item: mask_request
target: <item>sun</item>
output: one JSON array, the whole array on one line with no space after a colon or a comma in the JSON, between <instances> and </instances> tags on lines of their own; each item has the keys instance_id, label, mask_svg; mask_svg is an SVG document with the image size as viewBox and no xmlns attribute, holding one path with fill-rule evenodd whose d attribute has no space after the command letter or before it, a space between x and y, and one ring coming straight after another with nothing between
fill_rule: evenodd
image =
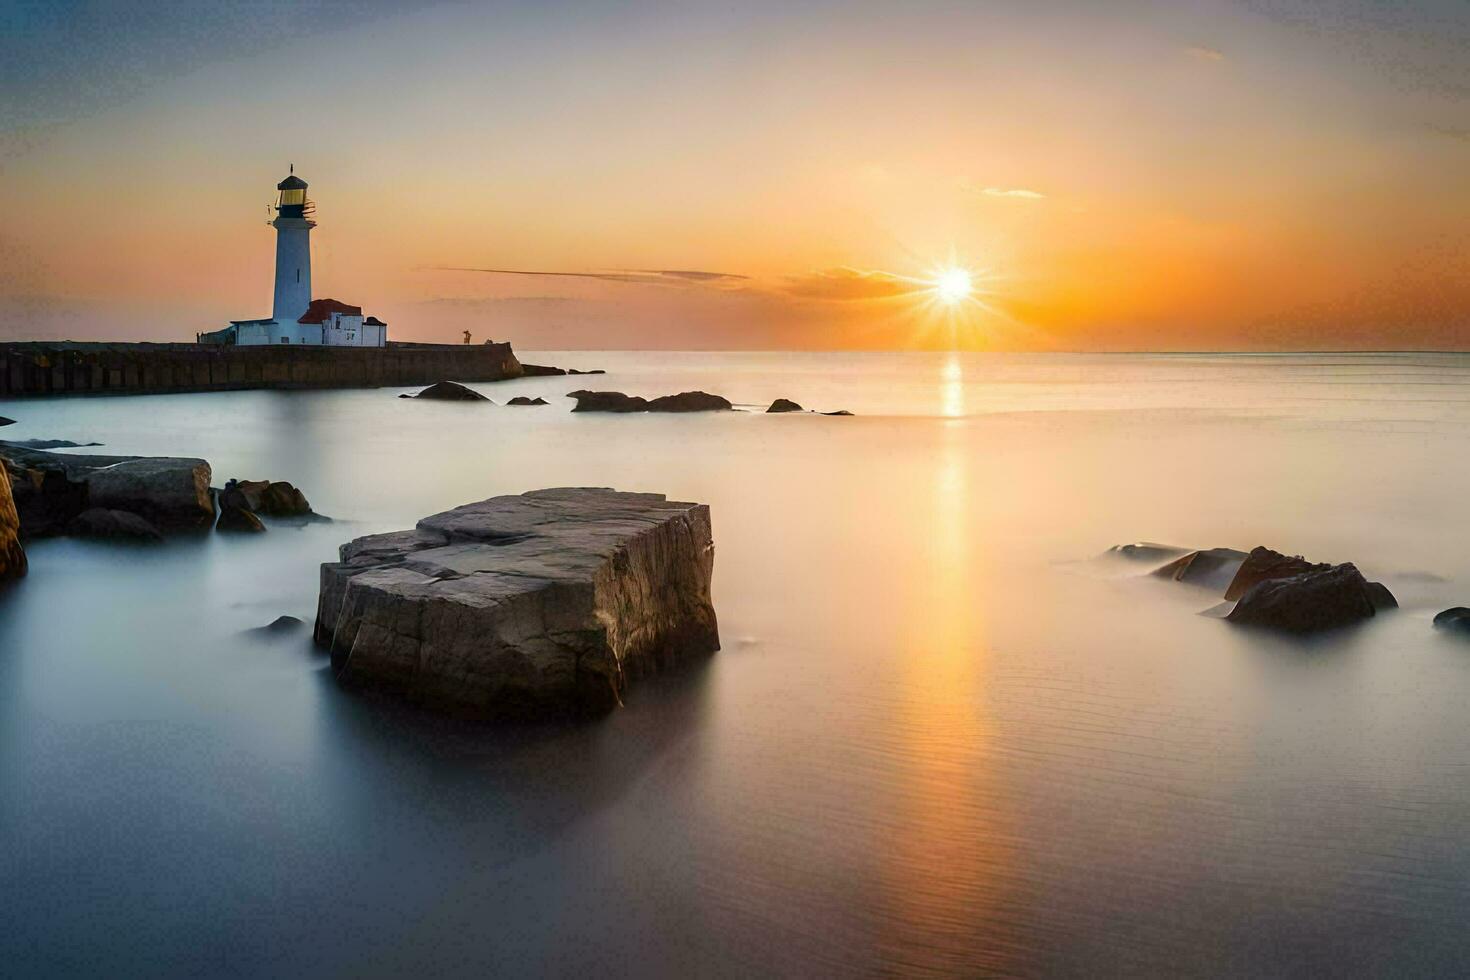
<instances>
[{"instance_id":1,"label":"sun","mask_svg":"<svg viewBox=\"0 0 1470 980\"><path fill-rule=\"evenodd\" d=\"M974 288L971 273L967 270L956 266L941 270L934 282L933 289L939 300L952 305L967 299L972 295Z\"/></svg>"}]
</instances>

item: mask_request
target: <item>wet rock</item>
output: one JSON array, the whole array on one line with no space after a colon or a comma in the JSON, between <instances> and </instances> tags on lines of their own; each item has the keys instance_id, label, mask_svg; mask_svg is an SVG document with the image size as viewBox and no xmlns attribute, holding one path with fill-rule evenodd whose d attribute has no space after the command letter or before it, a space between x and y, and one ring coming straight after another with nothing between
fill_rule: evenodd
<instances>
[{"instance_id":1,"label":"wet rock","mask_svg":"<svg viewBox=\"0 0 1470 980\"><path fill-rule=\"evenodd\" d=\"M837 410L839 411L825 412L817 413L825 416L843 416L848 417L853 416L854 413L846 410Z\"/></svg>"},{"instance_id":2,"label":"wet rock","mask_svg":"<svg viewBox=\"0 0 1470 980\"><path fill-rule=\"evenodd\" d=\"M1470 637L1470 608L1464 607L1451 607L1440 612L1433 618L1433 624L1436 629Z\"/></svg>"},{"instance_id":3,"label":"wet rock","mask_svg":"<svg viewBox=\"0 0 1470 980\"><path fill-rule=\"evenodd\" d=\"M359 538L343 546L338 563L323 565L315 639L330 649L334 669L343 683L373 687L460 713L535 717L604 712L616 706L630 678L719 648L717 624L710 597L713 550L709 509L706 505L669 501L657 494L562 488L493 498L423 519L411 530Z\"/></svg>"},{"instance_id":4,"label":"wet rock","mask_svg":"<svg viewBox=\"0 0 1470 980\"><path fill-rule=\"evenodd\" d=\"M23 576L27 570L27 559L20 542L20 521L13 501L8 473L0 466L0 582L7 582Z\"/></svg>"},{"instance_id":5,"label":"wet rock","mask_svg":"<svg viewBox=\"0 0 1470 980\"><path fill-rule=\"evenodd\" d=\"M11 419L7 417L0 416L0 427L16 424L16 420Z\"/></svg>"},{"instance_id":6,"label":"wet rock","mask_svg":"<svg viewBox=\"0 0 1470 980\"><path fill-rule=\"evenodd\" d=\"M601 369L583 370L573 369L568 369L565 373L569 375L601 375L606 374L606 370Z\"/></svg>"},{"instance_id":7,"label":"wet rock","mask_svg":"<svg viewBox=\"0 0 1470 980\"><path fill-rule=\"evenodd\" d=\"M784 398L777 398L771 404L766 411L766 413L780 413L803 412L802 406L795 402Z\"/></svg>"},{"instance_id":8,"label":"wet rock","mask_svg":"<svg viewBox=\"0 0 1470 980\"><path fill-rule=\"evenodd\" d=\"M641 397L628 395L620 392L579 390L569 393L567 397L577 400L572 412L601 412L630 413L647 411L648 401Z\"/></svg>"},{"instance_id":9,"label":"wet rock","mask_svg":"<svg viewBox=\"0 0 1470 980\"><path fill-rule=\"evenodd\" d=\"M1378 611L1370 585L1351 562L1324 568L1316 567L1297 575L1260 581L1245 592L1225 618L1235 624L1260 626L1296 633L1308 633L1345 626L1373 617Z\"/></svg>"},{"instance_id":10,"label":"wet rock","mask_svg":"<svg viewBox=\"0 0 1470 980\"><path fill-rule=\"evenodd\" d=\"M163 537L156 527L138 515L125 511L102 508L91 508L74 517L66 526L66 533L71 536L106 539L131 540L143 542L161 542Z\"/></svg>"},{"instance_id":11,"label":"wet rock","mask_svg":"<svg viewBox=\"0 0 1470 980\"><path fill-rule=\"evenodd\" d=\"M448 381L441 381L422 390L414 397L420 399L455 401L491 401L487 397L463 385Z\"/></svg>"},{"instance_id":12,"label":"wet rock","mask_svg":"<svg viewBox=\"0 0 1470 980\"><path fill-rule=\"evenodd\" d=\"M207 529L214 520L214 507L209 485L211 470L206 460L190 458L105 456L57 454L2 444L0 454L9 473L23 536L37 536L63 533L71 520L86 510L97 508L135 513L163 532Z\"/></svg>"},{"instance_id":13,"label":"wet rock","mask_svg":"<svg viewBox=\"0 0 1470 980\"><path fill-rule=\"evenodd\" d=\"M506 404L509 406L544 406L549 404L546 400L540 397L531 398L526 396L517 396L510 399Z\"/></svg>"},{"instance_id":14,"label":"wet rock","mask_svg":"<svg viewBox=\"0 0 1470 980\"><path fill-rule=\"evenodd\" d=\"M646 410L650 412L682 413L712 411L726 411L734 409L732 403L723 397L701 391L690 391L672 395L662 396L649 401Z\"/></svg>"},{"instance_id":15,"label":"wet rock","mask_svg":"<svg viewBox=\"0 0 1470 980\"><path fill-rule=\"evenodd\" d=\"M1217 590L1225 590L1246 558L1246 553L1234 549L1215 548L1206 550L1190 552L1155 570L1152 574L1159 577Z\"/></svg>"}]
</instances>

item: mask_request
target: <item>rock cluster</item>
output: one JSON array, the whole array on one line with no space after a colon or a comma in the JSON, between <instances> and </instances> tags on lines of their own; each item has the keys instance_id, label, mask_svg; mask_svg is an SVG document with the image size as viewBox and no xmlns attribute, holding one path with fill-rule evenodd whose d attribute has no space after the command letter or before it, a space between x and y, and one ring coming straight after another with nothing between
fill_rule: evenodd
<instances>
[{"instance_id":1,"label":"rock cluster","mask_svg":"<svg viewBox=\"0 0 1470 980\"><path fill-rule=\"evenodd\" d=\"M717 623L710 595L714 551L708 506L671 501L658 494L563 488L493 498L422 519L414 529L356 539L342 546L339 562L323 565L315 639L330 650L334 671L344 683L368 686L461 713L534 717L603 712L617 706L630 677L719 649Z\"/></svg>"},{"instance_id":2,"label":"rock cluster","mask_svg":"<svg viewBox=\"0 0 1470 980\"><path fill-rule=\"evenodd\" d=\"M579 390L567 394L577 402L572 412L612 412L616 413L657 412L675 413L730 410L734 407L726 398L701 391L692 391L649 399L618 392Z\"/></svg>"},{"instance_id":3,"label":"rock cluster","mask_svg":"<svg viewBox=\"0 0 1470 980\"><path fill-rule=\"evenodd\" d=\"M509 406L545 406L549 404L546 400L538 396L534 398L523 396L517 396L508 400L506 404Z\"/></svg>"},{"instance_id":4,"label":"rock cluster","mask_svg":"<svg viewBox=\"0 0 1470 980\"><path fill-rule=\"evenodd\" d=\"M1225 602L1207 611L1233 623L1265 627L1295 633L1309 633L1349 625L1375 616L1380 611L1397 608L1397 600L1383 584L1366 580L1353 563L1336 564L1314 563L1299 556L1287 556L1266 547L1256 547L1249 554L1226 548L1192 551L1171 560L1152 571L1152 575L1199 586L1222 594ZM1141 544L1115 547L1110 553L1141 560L1155 560L1176 551L1163 545Z\"/></svg>"},{"instance_id":5,"label":"rock cluster","mask_svg":"<svg viewBox=\"0 0 1470 980\"><path fill-rule=\"evenodd\" d=\"M239 481L231 479L219 494L220 517L216 525L217 531L259 533L267 530L259 515L277 518L317 518L303 492L286 481L249 480Z\"/></svg>"},{"instance_id":6,"label":"rock cluster","mask_svg":"<svg viewBox=\"0 0 1470 980\"><path fill-rule=\"evenodd\" d=\"M215 511L209 487L211 472L206 460L190 458L100 456L57 454L0 444L0 455L8 472L22 535L32 537L69 533L69 529L90 527L90 521L72 525L83 513L95 509L124 512L140 519L161 532L207 529L213 522Z\"/></svg>"}]
</instances>

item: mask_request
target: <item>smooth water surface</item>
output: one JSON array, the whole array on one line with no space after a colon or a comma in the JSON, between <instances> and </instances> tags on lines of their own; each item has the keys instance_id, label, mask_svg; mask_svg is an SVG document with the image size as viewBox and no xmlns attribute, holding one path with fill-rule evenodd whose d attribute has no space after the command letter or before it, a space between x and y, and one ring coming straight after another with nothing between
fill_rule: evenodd
<instances>
[{"instance_id":1,"label":"smooth water surface","mask_svg":"<svg viewBox=\"0 0 1470 980\"><path fill-rule=\"evenodd\" d=\"M31 576L0 596L0 963L13 975L416 975L1249 974L1461 971L1470 963L1470 647L1431 630L1434 611L1470 601L1470 554L1464 532L1470 471L1470 357L1449 355L1185 356L1001 356L586 353L529 355L528 360L609 369L606 377L530 379L478 387L496 400L542 393L546 409L400 401L397 390L229 393L0 403L5 438L99 440L107 453L205 456L216 477L290 479L334 522L244 539L208 536L145 549L62 540L33 543ZM636 685L624 709L592 724L510 728L451 723L339 690L305 632L269 643L243 632L285 614L313 618L318 568L343 541L486 496L555 485L607 485L711 503L717 542L715 596L725 650L707 661ZM1245 632L1196 614L1216 598L1094 556L1136 538L1199 546L1265 544L1321 560L1352 560L1394 589L1404 608L1357 629L1305 643ZM700 387L761 408L777 395L856 417L572 415L564 393L580 386L656 395Z\"/></svg>"}]
</instances>

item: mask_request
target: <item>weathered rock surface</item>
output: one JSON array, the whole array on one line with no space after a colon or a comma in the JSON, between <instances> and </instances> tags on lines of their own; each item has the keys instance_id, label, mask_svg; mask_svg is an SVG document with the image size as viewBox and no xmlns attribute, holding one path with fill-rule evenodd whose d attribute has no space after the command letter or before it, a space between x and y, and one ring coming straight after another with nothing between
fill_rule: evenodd
<instances>
[{"instance_id":1,"label":"weathered rock surface","mask_svg":"<svg viewBox=\"0 0 1470 980\"><path fill-rule=\"evenodd\" d=\"M1225 618L1232 623L1261 626L1297 633L1307 633L1349 625L1376 616L1377 608L1370 585L1351 562L1339 565L1313 569L1290 577L1266 579L1255 584L1239 600Z\"/></svg>"},{"instance_id":2,"label":"weathered rock surface","mask_svg":"<svg viewBox=\"0 0 1470 980\"><path fill-rule=\"evenodd\" d=\"M509 406L544 406L549 404L546 400L540 397L531 398L526 396L517 396L508 400L506 404Z\"/></svg>"},{"instance_id":3,"label":"weathered rock surface","mask_svg":"<svg viewBox=\"0 0 1470 980\"><path fill-rule=\"evenodd\" d=\"M20 532L20 521L13 501L8 473L0 466L0 582L7 582L23 576L27 570L27 559L19 540Z\"/></svg>"},{"instance_id":4,"label":"weathered rock surface","mask_svg":"<svg viewBox=\"0 0 1470 980\"><path fill-rule=\"evenodd\" d=\"M1248 555L1244 552L1226 548L1215 548L1206 550L1190 552L1152 572L1156 576L1212 589L1225 590Z\"/></svg>"},{"instance_id":5,"label":"weathered rock surface","mask_svg":"<svg viewBox=\"0 0 1470 980\"><path fill-rule=\"evenodd\" d=\"M1470 608L1464 607L1452 607L1439 613L1434 617L1433 625L1437 629L1470 637Z\"/></svg>"},{"instance_id":6,"label":"weathered rock surface","mask_svg":"<svg viewBox=\"0 0 1470 980\"><path fill-rule=\"evenodd\" d=\"M333 668L344 683L365 685L462 713L530 717L604 712L617 705L630 677L719 649L717 623L710 596L713 550L709 509L705 505L670 501L657 494L562 488L488 499L421 520L415 529L360 538L343 545L339 562L323 565L315 638L331 650Z\"/></svg>"},{"instance_id":7,"label":"weathered rock surface","mask_svg":"<svg viewBox=\"0 0 1470 980\"><path fill-rule=\"evenodd\" d=\"M602 412L625 413L643 412L647 410L648 400L638 396L630 396L622 392L578 390L570 393L566 396L577 400L572 412Z\"/></svg>"},{"instance_id":8,"label":"weathered rock surface","mask_svg":"<svg viewBox=\"0 0 1470 980\"><path fill-rule=\"evenodd\" d=\"M474 390L455 382L441 381L422 390L414 397L420 399L455 401L491 401L487 397Z\"/></svg>"},{"instance_id":9,"label":"weathered rock surface","mask_svg":"<svg viewBox=\"0 0 1470 980\"><path fill-rule=\"evenodd\" d=\"M766 413L780 413L803 412L804 410L801 405L793 401L783 398L777 398L771 404L766 411Z\"/></svg>"},{"instance_id":10,"label":"weathered rock surface","mask_svg":"<svg viewBox=\"0 0 1470 980\"><path fill-rule=\"evenodd\" d=\"M0 455L9 473L23 535L34 536L64 533L68 524L82 512L95 508L131 512L163 531L208 529L214 518L214 507L209 486L211 471L206 460L190 458L101 456L58 454L0 444Z\"/></svg>"},{"instance_id":11,"label":"weathered rock surface","mask_svg":"<svg viewBox=\"0 0 1470 980\"><path fill-rule=\"evenodd\" d=\"M160 542L164 538L158 529L137 514L125 511L102 508L92 508L83 512L71 520L66 527L66 534L77 537L130 540L146 542Z\"/></svg>"}]
</instances>

